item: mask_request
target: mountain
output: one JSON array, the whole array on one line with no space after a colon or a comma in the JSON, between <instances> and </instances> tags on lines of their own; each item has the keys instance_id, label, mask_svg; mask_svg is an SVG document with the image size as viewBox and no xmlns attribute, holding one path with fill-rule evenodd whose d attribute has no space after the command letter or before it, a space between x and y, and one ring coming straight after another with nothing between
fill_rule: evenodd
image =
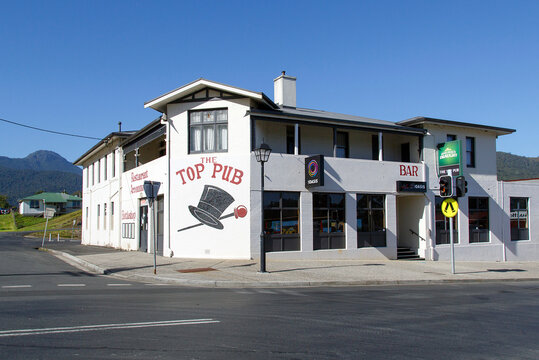
<instances>
[{"instance_id":1,"label":"mountain","mask_svg":"<svg viewBox=\"0 0 539 360\"><path fill-rule=\"evenodd\" d=\"M60 155L51 151L41 150L33 153L24 158L16 158L0 157L0 194L8 196L8 201L12 206L16 206L19 200L27 196L32 195L39 191L52 192L58 192L65 191L71 194L82 189L82 169L73 165Z\"/></svg>"},{"instance_id":2,"label":"mountain","mask_svg":"<svg viewBox=\"0 0 539 360\"><path fill-rule=\"evenodd\" d=\"M524 179L539 178L539 158L525 157L503 152L497 152L497 172L499 180L509 180Z\"/></svg>"},{"instance_id":3,"label":"mountain","mask_svg":"<svg viewBox=\"0 0 539 360\"><path fill-rule=\"evenodd\" d=\"M58 154L52 151L44 150L40 150L30 154L24 158L11 158L0 156L0 167L10 168L11 169L26 170L49 171L53 170L57 171L68 172L82 175L82 169L74 165Z\"/></svg>"}]
</instances>

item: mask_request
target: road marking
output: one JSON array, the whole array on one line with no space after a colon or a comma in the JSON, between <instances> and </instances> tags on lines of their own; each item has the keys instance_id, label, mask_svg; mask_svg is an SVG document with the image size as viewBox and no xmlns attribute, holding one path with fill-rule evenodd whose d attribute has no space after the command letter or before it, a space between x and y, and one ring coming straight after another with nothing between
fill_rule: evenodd
<instances>
[{"instance_id":1,"label":"road marking","mask_svg":"<svg viewBox=\"0 0 539 360\"><path fill-rule=\"evenodd\" d=\"M133 284L125 283L110 283L106 285L112 287L131 286Z\"/></svg>"},{"instance_id":2,"label":"road marking","mask_svg":"<svg viewBox=\"0 0 539 360\"><path fill-rule=\"evenodd\" d=\"M86 286L86 284L57 284L58 287L82 287Z\"/></svg>"},{"instance_id":3,"label":"road marking","mask_svg":"<svg viewBox=\"0 0 539 360\"><path fill-rule=\"evenodd\" d=\"M9 330L0 331L0 337L13 337L17 336L40 335L48 334L69 333L110 330L123 329L138 328L153 327L168 326L191 325L204 324L219 323L220 321L212 319L190 319L188 320L179 320L161 321L149 322L127 323L111 324L93 325L66 327L45 328L37 329L31 329Z\"/></svg>"},{"instance_id":4,"label":"road marking","mask_svg":"<svg viewBox=\"0 0 539 360\"><path fill-rule=\"evenodd\" d=\"M160 283L146 283L143 285L150 286L170 286L170 284Z\"/></svg>"},{"instance_id":5,"label":"road marking","mask_svg":"<svg viewBox=\"0 0 539 360\"><path fill-rule=\"evenodd\" d=\"M14 288L29 288L33 286L31 285L5 285L7 286L2 286L2 288L7 288L5 289Z\"/></svg>"}]
</instances>

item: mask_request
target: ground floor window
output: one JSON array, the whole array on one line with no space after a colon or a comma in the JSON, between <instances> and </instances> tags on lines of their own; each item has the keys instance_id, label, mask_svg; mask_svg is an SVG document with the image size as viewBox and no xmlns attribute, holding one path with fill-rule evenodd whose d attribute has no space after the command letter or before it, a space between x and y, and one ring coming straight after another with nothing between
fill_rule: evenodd
<instances>
[{"instance_id":1,"label":"ground floor window","mask_svg":"<svg viewBox=\"0 0 539 360\"><path fill-rule=\"evenodd\" d=\"M441 205L444 199L436 195L435 200L435 214L436 236L436 245L446 244L450 244L450 219L443 214L441 209ZM453 222L453 239L454 243L458 243L458 216L455 216Z\"/></svg>"},{"instance_id":2,"label":"ground floor window","mask_svg":"<svg viewBox=\"0 0 539 360\"><path fill-rule=\"evenodd\" d=\"M299 209L299 200L300 196L299 192L264 192L264 231L267 236L265 243L265 250L269 252L276 251L300 251Z\"/></svg>"},{"instance_id":3,"label":"ground floor window","mask_svg":"<svg viewBox=\"0 0 539 360\"><path fill-rule=\"evenodd\" d=\"M385 195L381 194L357 194L357 222L357 247L385 247L386 245L385 207Z\"/></svg>"},{"instance_id":4,"label":"ground floor window","mask_svg":"<svg viewBox=\"0 0 539 360\"><path fill-rule=\"evenodd\" d=\"M313 193L313 250L326 249L341 249L345 248L345 236L344 229L346 221L345 214L345 195L341 193Z\"/></svg>"},{"instance_id":5,"label":"ground floor window","mask_svg":"<svg viewBox=\"0 0 539 360\"><path fill-rule=\"evenodd\" d=\"M510 197L510 217L511 239L512 241L523 240L529 240L528 210L528 198L520 197Z\"/></svg>"},{"instance_id":6,"label":"ground floor window","mask_svg":"<svg viewBox=\"0 0 539 360\"><path fill-rule=\"evenodd\" d=\"M469 242L472 243L485 242L489 242L489 197L469 197Z\"/></svg>"},{"instance_id":7,"label":"ground floor window","mask_svg":"<svg viewBox=\"0 0 539 360\"><path fill-rule=\"evenodd\" d=\"M30 208L34 209L38 209L40 206L39 200L31 200L30 203Z\"/></svg>"}]
</instances>

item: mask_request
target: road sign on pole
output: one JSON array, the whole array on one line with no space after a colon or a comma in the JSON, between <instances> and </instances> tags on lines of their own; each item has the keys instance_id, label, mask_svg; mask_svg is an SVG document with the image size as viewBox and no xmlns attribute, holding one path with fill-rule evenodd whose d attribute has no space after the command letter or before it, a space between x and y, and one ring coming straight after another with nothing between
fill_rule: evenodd
<instances>
[{"instance_id":1,"label":"road sign on pole","mask_svg":"<svg viewBox=\"0 0 539 360\"><path fill-rule=\"evenodd\" d=\"M450 242L451 270L452 274L455 274L455 266L454 245L454 238L453 231L454 225L453 223L455 215L458 213L458 202L452 198L448 198L443 201L441 206L442 212L445 216L449 218L450 229Z\"/></svg>"},{"instance_id":2,"label":"road sign on pole","mask_svg":"<svg viewBox=\"0 0 539 360\"><path fill-rule=\"evenodd\" d=\"M143 187L148 201L151 213L152 224L151 229L152 227L153 246L154 262L154 274L156 274L156 263L157 241L157 235L155 217L154 205L154 201L158 194L161 183L156 181L144 181Z\"/></svg>"}]
</instances>

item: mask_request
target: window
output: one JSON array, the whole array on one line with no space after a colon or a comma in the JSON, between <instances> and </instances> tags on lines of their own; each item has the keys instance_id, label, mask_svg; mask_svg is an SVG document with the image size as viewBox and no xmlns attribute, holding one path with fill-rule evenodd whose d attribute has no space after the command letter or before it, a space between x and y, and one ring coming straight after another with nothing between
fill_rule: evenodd
<instances>
[{"instance_id":1,"label":"window","mask_svg":"<svg viewBox=\"0 0 539 360\"><path fill-rule=\"evenodd\" d=\"M475 167L475 138L471 137L466 137L466 163L467 167L471 167L471 168Z\"/></svg>"},{"instance_id":2,"label":"window","mask_svg":"<svg viewBox=\"0 0 539 360\"><path fill-rule=\"evenodd\" d=\"M295 152L295 127L293 126L286 126L286 153L289 154L294 154Z\"/></svg>"},{"instance_id":3,"label":"window","mask_svg":"<svg viewBox=\"0 0 539 360\"><path fill-rule=\"evenodd\" d=\"M98 203L97 208L97 229L99 229L100 215L100 206Z\"/></svg>"},{"instance_id":4,"label":"window","mask_svg":"<svg viewBox=\"0 0 539 360\"><path fill-rule=\"evenodd\" d=\"M410 154L410 143L402 143L401 146L401 162L410 162L411 159Z\"/></svg>"},{"instance_id":5,"label":"window","mask_svg":"<svg viewBox=\"0 0 539 360\"><path fill-rule=\"evenodd\" d=\"M379 160L379 137L377 133L376 135L372 135L371 139L372 153L372 160Z\"/></svg>"},{"instance_id":6,"label":"window","mask_svg":"<svg viewBox=\"0 0 539 360\"><path fill-rule=\"evenodd\" d=\"M447 134L446 141L448 142L457 140L457 136L453 134Z\"/></svg>"},{"instance_id":7,"label":"window","mask_svg":"<svg viewBox=\"0 0 539 360\"><path fill-rule=\"evenodd\" d=\"M85 228L88 229L88 225L89 211L87 206L86 209L85 224Z\"/></svg>"},{"instance_id":8,"label":"window","mask_svg":"<svg viewBox=\"0 0 539 360\"><path fill-rule=\"evenodd\" d=\"M104 180L107 180L107 173L108 169L107 168L107 164L108 156L105 156L103 160L104 160Z\"/></svg>"},{"instance_id":9,"label":"window","mask_svg":"<svg viewBox=\"0 0 539 360\"><path fill-rule=\"evenodd\" d=\"M86 187L88 188L90 186L89 179L89 172L90 170L88 166L86 169L85 167L86 179Z\"/></svg>"},{"instance_id":10,"label":"window","mask_svg":"<svg viewBox=\"0 0 539 360\"><path fill-rule=\"evenodd\" d=\"M450 244L450 226L449 219L442 213L441 209L441 205L444 199L436 195L435 200L435 209L436 241L436 245L446 244ZM455 215L453 223L453 239L454 243L458 243L458 216Z\"/></svg>"},{"instance_id":11,"label":"window","mask_svg":"<svg viewBox=\"0 0 539 360\"><path fill-rule=\"evenodd\" d=\"M385 207L385 195L381 194L357 194L357 247L386 247Z\"/></svg>"},{"instance_id":12,"label":"window","mask_svg":"<svg viewBox=\"0 0 539 360\"><path fill-rule=\"evenodd\" d=\"M339 158L348 158L349 156L349 149L348 134L349 133L336 131L335 140L335 145L336 149L335 152L335 156Z\"/></svg>"},{"instance_id":13,"label":"window","mask_svg":"<svg viewBox=\"0 0 539 360\"><path fill-rule=\"evenodd\" d=\"M107 217L107 203L104 203L103 206L103 218L104 222L103 225L103 229L106 229Z\"/></svg>"},{"instance_id":14,"label":"window","mask_svg":"<svg viewBox=\"0 0 539 360\"><path fill-rule=\"evenodd\" d=\"M489 242L489 201L488 197L469 197L469 242L472 243L485 242Z\"/></svg>"},{"instance_id":15,"label":"window","mask_svg":"<svg viewBox=\"0 0 539 360\"><path fill-rule=\"evenodd\" d=\"M111 155L112 174L111 177L114 178L116 174L116 169L115 150L114 150Z\"/></svg>"},{"instance_id":16,"label":"window","mask_svg":"<svg viewBox=\"0 0 539 360\"><path fill-rule=\"evenodd\" d=\"M39 200L30 200L30 208L35 209L39 209L40 205L40 204Z\"/></svg>"},{"instance_id":17,"label":"window","mask_svg":"<svg viewBox=\"0 0 539 360\"><path fill-rule=\"evenodd\" d=\"M344 230L346 221L345 218L345 195L337 193L313 193L313 250L326 249L341 249L345 248L345 237Z\"/></svg>"},{"instance_id":18,"label":"window","mask_svg":"<svg viewBox=\"0 0 539 360\"><path fill-rule=\"evenodd\" d=\"M110 229L113 230L114 228L114 202L111 202L110 213L110 218L111 216L110 223Z\"/></svg>"},{"instance_id":19,"label":"window","mask_svg":"<svg viewBox=\"0 0 539 360\"><path fill-rule=\"evenodd\" d=\"M97 163L97 168L98 166L97 173L97 182L100 183L101 179L101 159L99 159Z\"/></svg>"},{"instance_id":20,"label":"window","mask_svg":"<svg viewBox=\"0 0 539 360\"><path fill-rule=\"evenodd\" d=\"M91 173L92 183L92 187L95 183L95 176L94 178L95 172L95 163L94 163L91 165L92 169Z\"/></svg>"},{"instance_id":21,"label":"window","mask_svg":"<svg viewBox=\"0 0 539 360\"><path fill-rule=\"evenodd\" d=\"M218 110L213 110L193 111L189 112L189 131L190 153L199 153L226 152L228 149L228 118L226 109L220 109Z\"/></svg>"},{"instance_id":22,"label":"window","mask_svg":"<svg viewBox=\"0 0 539 360\"><path fill-rule=\"evenodd\" d=\"M299 215L299 192L264 192L264 231L267 235L265 245L266 251L295 251L300 250Z\"/></svg>"},{"instance_id":23,"label":"window","mask_svg":"<svg viewBox=\"0 0 539 360\"><path fill-rule=\"evenodd\" d=\"M528 210L528 198L518 197L510 197L510 217L511 239L512 241L523 240L529 240Z\"/></svg>"}]
</instances>

